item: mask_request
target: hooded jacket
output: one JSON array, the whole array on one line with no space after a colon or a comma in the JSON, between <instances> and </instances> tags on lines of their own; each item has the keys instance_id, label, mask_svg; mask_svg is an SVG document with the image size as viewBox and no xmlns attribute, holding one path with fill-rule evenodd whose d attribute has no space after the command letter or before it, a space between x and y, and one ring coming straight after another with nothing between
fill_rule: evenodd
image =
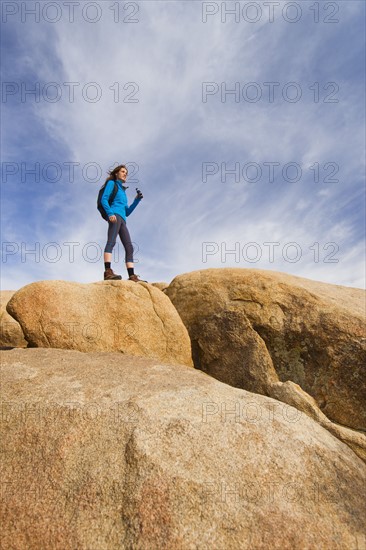
<instances>
[{"instance_id":1,"label":"hooded jacket","mask_svg":"<svg viewBox=\"0 0 366 550\"><path fill-rule=\"evenodd\" d=\"M108 217L118 214L126 221L126 217L130 215L136 207L141 200L142 199L135 198L132 204L129 207L127 197L125 190L129 186L124 186L122 180L117 179L115 183L112 179L106 185L103 195L101 199L101 203ZM118 186L118 190L113 202L110 206L108 200L112 193L116 182Z\"/></svg>"}]
</instances>

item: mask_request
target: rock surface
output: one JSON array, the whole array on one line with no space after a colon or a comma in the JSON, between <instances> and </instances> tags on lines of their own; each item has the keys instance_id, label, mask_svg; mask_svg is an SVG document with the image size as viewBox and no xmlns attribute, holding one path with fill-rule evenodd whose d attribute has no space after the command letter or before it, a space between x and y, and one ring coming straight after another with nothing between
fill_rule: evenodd
<instances>
[{"instance_id":1,"label":"rock surface","mask_svg":"<svg viewBox=\"0 0 366 550\"><path fill-rule=\"evenodd\" d=\"M50 347L83 351L117 351L134 355L145 356L171 362L192 366L191 349L188 333L171 301L160 290L146 283L127 281L105 281L87 284L55 280L32 283L23 287L14 294L7 305L7 310L20 324L30 347Z\"/></svg>"},{"instance_id":2,"label":"rock surface","mask_svg":"<svg viewBox=\"0 0 366 550\"><path fill-rule=\"evenodd\" d=\"M194 366L228 384L281 399L280 394L288 400L291 384L279 392L282 382L291 381L312 397L326 416L333 421L352 429L366 431L366 352L365 291L358 289L323 283L282 273L254 269L222 268L195 271L177 276L165 291L178 311L190 334ZM298 401L298 395L292 394L291 401Z\"/></svg>"},{"instance_id":3,"label":"rock surface","mask_svg":"<svg viewBox=\"0 0 366 550\"><path fill-rule=\"evenodd\" d=\"M365 525L364 521L366 466L351 449L298 410L273 399L225 385L202 372L182 365L165 364L146 358L105 352L83 353L69 350L29 348L1 351L2 403L2 546L16 550L46 548L56 550L111 550L125 548L147 550L224 550L284 550L305 549L330 550L361 549L365 543Z\"/></svg>"},{"instance_id":4,"label":"rock surface","mask_svg":"<svg viewBox=\"0 0 366 550\"><path fill-rule=\"evenodd\" d=\"M158 288L162 291L166 291L165 290L169 285L169 283L163 282L154 282L156 283L152 283L152 285Z\"/></svg>"},{"instance_id":5,"label":"rock surface","mask_svg":"<svg viewBox=\"0 0 366 550\"><path fill-rule=\"evenodd\" d=\"M9 314L6 310L6 305L16 291L10 290L0 291L0 347L27 347L27 342L24 337L20 324L14 319Z\"/></svg>"}]
</instances>

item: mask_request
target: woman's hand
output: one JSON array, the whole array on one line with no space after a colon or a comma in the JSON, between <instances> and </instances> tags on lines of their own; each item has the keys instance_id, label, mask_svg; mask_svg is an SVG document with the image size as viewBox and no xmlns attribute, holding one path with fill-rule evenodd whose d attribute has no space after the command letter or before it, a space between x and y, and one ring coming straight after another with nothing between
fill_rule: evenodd
<instances>
[{"instance_id":1,"label":"woman's hand","mask_svg":"<svg viewBox=\"0 0 366 550\"><path fill-rule=\"evenodd\" d=\"M117 222L117 219L115 215L111 215L113 216L109 216L109 220L114 223Z\"/></svg>"}]
</instances>

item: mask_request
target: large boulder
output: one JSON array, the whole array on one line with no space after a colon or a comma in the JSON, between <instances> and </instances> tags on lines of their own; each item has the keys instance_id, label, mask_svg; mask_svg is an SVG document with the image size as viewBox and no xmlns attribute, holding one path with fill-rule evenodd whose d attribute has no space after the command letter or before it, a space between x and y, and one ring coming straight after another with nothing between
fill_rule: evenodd
<instances>
[{"instance_id":1,"label":"large boulder","mask_svg":"<svg viewBox=\"0 0 366 550\"><path fill-rule=\"evenodd\" d=\"M362 549L365 539L364 521L366 466L352 450L303 413L276 400L228 386L197 370L144 358L105 352L83 353L69 350L32 348L1 351L2 377L2 493L1 505L2 547L15 550L49 548L55 550L111 550L125 548L140 550L244 549L273 550L313 549L326 550Z\"/></svg>"},{"instance_id":2,"label":"large boulder","mask_svg":"<svg viewBox=\"0 0 366 550\"><path fill-rule=\"evenodd\" d=\"M14 318L10 316L6 309L7 303L16 291L12 290L4 290L0 292L0 347L27 347L27 342L24 337L22 329L19 323Z\"/></svg>"},{"instance_id":3,"label":"large boulder","mask_svg":"<svg viewBox=\"0 0 366 550\"><path fill-rule=\"evenodd\" d=\"M195 367L230 385L281 399L281 395L288 400L291 387L298 394L294 384L312 397L326 417L344 426L358 430L366 430L366 353L365 290L318 282L278 272L238 268L213 268L183 274L175 277L165 292L178 311L190 335ZM294 394L291 398L291 405L299 398ZM282 388L281 384L286 382L288 387Z\"/></svg>"},{"instance_id":4,"label":"large boulder","mask_svg":"<svg viewBox=\"0 0 366 550\"><path fill-rule=\"evenodd\" d=\"M36 282L23 287L13 295L7 305L7 310L20 324L30 347L50 347L83 351L117 351L134 355L145 356L192 366L191 349L188 333L175 308L165 294L153 286L142 282L137 283L130 281L105 281L87 284L57 280Z\"/></svg>"}]
</instances>

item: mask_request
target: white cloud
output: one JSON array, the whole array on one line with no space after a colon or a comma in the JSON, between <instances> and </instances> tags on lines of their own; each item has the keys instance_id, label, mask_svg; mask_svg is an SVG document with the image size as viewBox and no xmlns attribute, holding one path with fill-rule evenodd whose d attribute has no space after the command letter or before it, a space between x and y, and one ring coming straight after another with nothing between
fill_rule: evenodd
<instances>
[{"instance_id":1,"label":"white cloud","mask_svg":"<svg viewBox=\"0 0 366 550\"><path fill-rule=\"evenodd\" d=\"M102 21L93 25L83 22L18 26L23 41L31 48L18 63L18 68L29 67L29 59L35 56L38 79L43 82L59 82L63 98L57 103L41 102L28 108L45 124L44 141L55 137L69 152L57 161L96 162L103 168L102 181L93 185L77 179L74 185L59 185L41 203L28 235L13 221L16 216L27 216L6 197L3 223L8 240L20 241L27 238L44 244L56 240L62 248L64 242L97 243L104 249L107 225L98 216L95 204L97 192L109 166L115 162L137 161L140 165L139 184L146 197L128 220L132 239L139 247L137 271L144 280L169 280L179 273L214 266L202 263L202 242L226 242L229 249L234 243L280 241L282 249L289 241L297 241L305 254L299 263L286 262L281 255L273 262L262 259L260 265L244 263L239 266L280 270L332 283L359 286L364 275L360 243L354 235L353 219L343 217L342 207L351 197L355 202L364 169L363 107L360 87L336 70L347 50L339 50L339 58L331 60L341 89L339 104L314 103L308 85L328 77L328 67L319 65L319 55L331 57L338 36L360 16L362 9L353 1L343 8L339 26L312 25L308 19L294 26L281 21L270 24L264 20L257 24L222 24L219 17L202 24L200 2L142 2L140 6L139 24L114 24L110 12L104 12ZM257 184L220 182L220 173L203 184L200 167L204 161L220 162L280 162L281 168L288 162L298 162L303 167L301 182L268 182L265 178ZM224 104L218 95L202 104L202 82L227 82L227 86L256 80L266 93L266 81L300 82L304 98L297 103L234 102L231 95ZM88 282L102 278L103 262L89 263L80 253L72 264L65 250L59 262L26 263L28 282L46 277ZM331 264L313 262L309 248L316 241L322 246L335 240L342 245L342 262ZM139 103L114 102L110 87L116 82L122 83L120 93L126 95L122 87L125 82L137 82ZM24 263L12 266L3 264L3 289L25 284ZM80 91L89 82L97 82L103 93L98 103L85 102ZM339 164L338 184L324 183L326 161ZM67 102L67 88L63 82L81 82L75 89L75 103ZM216 267L237 265L233 259L223 263L218 254L211 258ZM321 182L315 184L311 167L317 161L320 165ZM124 275L123 253L119 263L119 272ZM129 197L132 203L135 184L130 184ZM11 120L5 120L5 132L11 128Z\"/></svg>"}]
</instances>

